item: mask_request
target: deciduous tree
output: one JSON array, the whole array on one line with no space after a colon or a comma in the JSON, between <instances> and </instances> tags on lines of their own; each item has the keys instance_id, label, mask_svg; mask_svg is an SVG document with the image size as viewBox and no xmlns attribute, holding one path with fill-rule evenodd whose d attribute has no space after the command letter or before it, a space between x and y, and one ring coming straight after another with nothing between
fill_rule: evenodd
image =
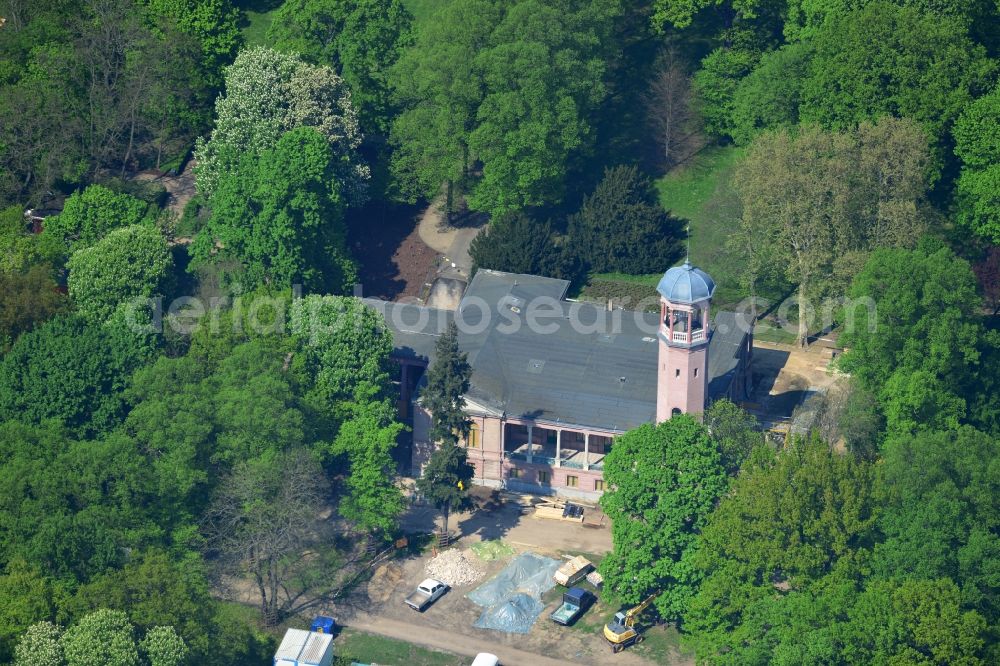
<instances>
[{"instance_id":1,"label":"deciduous tree","mask_svg":"<svg viewBox=\"0 0 1000 666\"><path fill-rule=\"evenodd\" d=\"M684 617L685 627L691 633L700 657L711 663L748 664L772 664L774 646L786 640L837 661L825 633L801 638L808 630L828 627L832 618L844 611L876 533L877 504L873 496L874 470L869 464L832 451L828 445L817 438L802 440L796 438L778 454L763 447L757 448L704 526L696 554L692 559L692 575L704 578ZM793 653L777 664L801 663Z\"/></svg>"},{"instance_id":2,"label":"deciduous tree","mask_svg":"<svg viewBox=\"0 0 1000 666\"><path fill-rule=\"evenodd\" d=\"M149 204L124 193L117 193L106 187L99 185L92 185L83 190L76 192L67 198L63 209L59 215L46 219L43 235L52 237L66 245L67 255L76 249L90 246L95 244L112 230L147 223L149 219Z\"/></svg>"},{"instance_id":3,"label":"deciduous tree","mask_svg":"<svg viewBox=\"0 0 1000 666\"><path fill-rule=\"evenodd\" d=\"M338 158L321 132L311 127L299 127L282 135L273 148L245 154L231 170L218 174L211 199L212 216L196 237L191 247L194 267L217 265L228 278L252 289L266 285L273 289L287 289L297 284L319 291L342 291L354 283L356 268L346 249L346 232L343 220L346 198L345 184L338 176ZM227 267L237 262L235 271Z\"/></svg>"},{"instance_id":4,"label":"deciduous tree","mask_svg":"<svg viewBox=\"0 0 1000 666\"><path fill-rule=\"evenodd\" d=\"M92 246L76 250L67 264L69 270L68 289L79 313L93 323L102 323L108 321L117 308L137 298L148 298L161 293L173 263L164 237L156 228L137 225L114 230Z\"/></svg>"},{"instance_id":5,"label":"deciduous tree","mask_svg":"<svg viewBox=\"0 0 1000 666\"><path fill-rule=\"evenodd\" d=\"M237 463L228 477L221 482L212 505L203 518L210 551L216 555L223 571L249 573L257 592L258 606L265 624L272 626L290 613L294 613L305 600L330 591L337 583L336 551L328 546L309 552L320 537L319 513L326 494L324 473L313 455L301 448L256 460Z\"/></svg>"},{"instance_id":6,"label":"deciduous tree","mask_svg":"<svg viewBox=\"0 0 1000 666\"><path fill-rule=\"evenodd\" d=\"M411 39L411 16L401 0L362 0L358 3L341 0L293 0L282 4L277 11L269 33L278 49L298 53L307 61L334 67L350 88L352 102L357 109L360 122L365 131L386 135L396 111L391 95L389 77L391 69Z\"/></svg>"},{"instance_id":7,"label":"deciduous tree","mask_svg":"<svg viewBox=\"0 0 1000 666\"><path fill-rule=\"evenodd\" d=\"M345 201L355 203L363 202L369 168L362 164L356 151L362 139L355 111L343 81L328 67L309 65L294 55L284 54L261 46L242 51L226 70L226 92L216 100L216 123L209 139L198 143L195 151L198 162L196 173L198 190L204 194L214 194L223 176L242 166L240 162L243 157L255 158L278 147L280 138L291 130L305 126L314 128L327 141L332 157L327 168L333 172L327 178L335 181Z\"/></svg>"},{"instance_id":8,"label":"deciduous tree","mask_svg":"<svg viewBox=\"0 0 1000 666\"><path fill-rule=\"evenodd\" d=\"M676 620L686 611L688 602L697 589L698 577L692 568L692 560L698 535L718 499L725 493L728 484L719 453L706 428L689 415L680 415L657 425L643 425L615 439L614 445L604 461L604 473L609 489L601 498L601 506L612 522L613 551L602 561L600 568L607 584L628 604L637 603L649 594L658 593L654 604L664 619Z\"/></svg>"},{"instance_id":9,"label":"deciduous tree","mask_svg":"<svg viewBox=\"0 0 1000 666\"><path fill-rule=\"evenodd\" d=\"M960 220L979 235L996 244L1000 241L1000 174L1000 87L976 100L964 109L954 127L955 152L963 164L957 187L957 196Z\"/></svg>"},{"instance_id":10,"label":"deciduous tree","mask_svg":"<svg viewBox=\"0 0 1000 666\"><path fill-rule=\"evenodd\" d=\"M61 629L47 620L31 625L20 639L15 650L14 665L19 666L65 666L63 650L59 640Z\"/></svg>"},{"instance_id":11,"label":"deciduous tree","mask_svg":"<svg viewBox=\"0 0 1000 666\"><path fill-rule=\"evenodd\" d=\"M125 612L102 609L86 615L77 623L66 630L61 639L66 659L67 666L139 666L139 655L135 640L135 630Z\"/></svg>"}]
</instances>

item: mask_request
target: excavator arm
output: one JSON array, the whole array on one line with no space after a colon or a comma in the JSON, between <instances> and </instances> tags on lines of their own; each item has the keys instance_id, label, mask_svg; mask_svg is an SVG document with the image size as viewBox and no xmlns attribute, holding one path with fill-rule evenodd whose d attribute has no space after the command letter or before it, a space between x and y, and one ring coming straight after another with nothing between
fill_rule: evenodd
<instances>
[{"instance_id":1,"label":"excavator arm","mask_svg":"<svg viewBox=\"0 0 1000 666\"><path fill-rule=\"evenodd\" d=\"M626 621L625 626L630 627L634 626L636 620L641 613L646 610L651 603L656 598L657 594L652 594L639 604L625 612L625 618Z\"/></svg>"}]
</instances>

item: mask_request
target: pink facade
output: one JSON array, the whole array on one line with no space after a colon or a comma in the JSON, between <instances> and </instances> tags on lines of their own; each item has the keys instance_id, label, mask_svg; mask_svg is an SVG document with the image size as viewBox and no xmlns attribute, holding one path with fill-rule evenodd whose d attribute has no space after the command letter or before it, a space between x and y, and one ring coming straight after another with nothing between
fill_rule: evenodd
<instances>
[{"instance_id":1,"label":"pink facade","mask_svg":"<svg viewBox=\"0 0 1000 666\"><path fill-rule=\"evenodd\" d=\"M661 296L661 314L660 318L656 415L657 422L662 422L679 413L702 413L706 407L707 389L709 323L709 303L707 299L691 304L674 303Z\"/></svg>"},{"instance_id":2,"label":"pink facade","mask_svg":"<svg viewBox=\"0 0 1000 666\"><path fill-rule=\"evenodd\" d=\"M475 469L474 481L479 485L508 488L515 491L559 495L594 500L603 492L603 459L612 444L613 437L622 433L567 427L560 424L546 424L479 414L470 414L472 429L465 443L469 460ZM434 449L429 439L430 414L416 404L413 413L413 474L418 475Z\"/></svg>"}]
</instances>

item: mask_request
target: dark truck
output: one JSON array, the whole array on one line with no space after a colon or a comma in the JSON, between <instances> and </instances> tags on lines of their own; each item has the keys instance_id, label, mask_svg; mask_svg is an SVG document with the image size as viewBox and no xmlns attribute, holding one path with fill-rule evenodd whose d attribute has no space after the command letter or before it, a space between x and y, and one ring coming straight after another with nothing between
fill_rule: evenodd
<instances>
[{"instance_id":1,"label":"dark truck","mask_svg":"<svg viewBox=\"0 0 1000 666\"><path fill-rule=\"evenodd\" d=\"M573 587L564 593L563 598L563 603L549 616L553 621L562 625L570 625L581 615L582 615L594 600L594 596L588 591L578 587Z\"/></svg>"}]
</instances>

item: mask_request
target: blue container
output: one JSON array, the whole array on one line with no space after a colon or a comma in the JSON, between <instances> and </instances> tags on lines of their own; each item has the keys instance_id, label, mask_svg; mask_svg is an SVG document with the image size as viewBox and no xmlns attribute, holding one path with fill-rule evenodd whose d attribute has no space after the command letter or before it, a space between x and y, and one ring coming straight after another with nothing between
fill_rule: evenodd
<instances>
[{"instance_id":1,"label":"blue container","mask_svg":"<svg viewBox=\"0 0 1000 666\"><path fill-rule=\"evenodd\" d=\"M313 620L310 631L325 634L332 634L336 624L334 619L326 616L318 616Z\"/></svg>"}]
</instances>

